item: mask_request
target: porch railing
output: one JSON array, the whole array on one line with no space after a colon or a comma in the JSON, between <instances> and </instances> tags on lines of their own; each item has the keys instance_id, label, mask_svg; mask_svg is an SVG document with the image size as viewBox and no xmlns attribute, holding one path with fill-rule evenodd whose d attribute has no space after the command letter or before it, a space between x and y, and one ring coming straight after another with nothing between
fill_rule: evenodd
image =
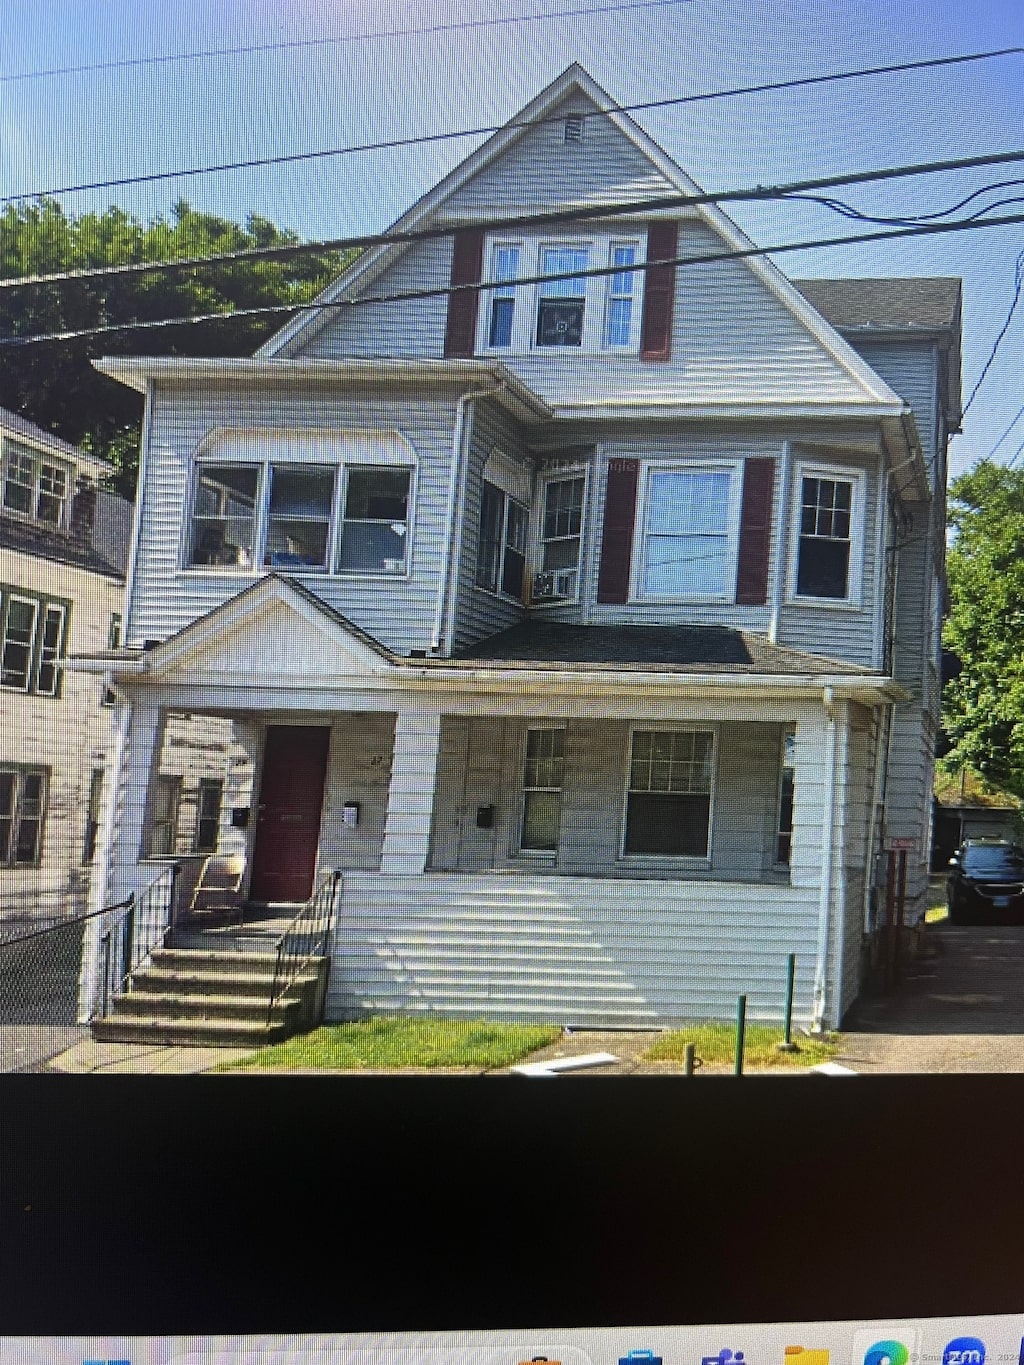
<instances>
[{"instance_id":1,"label":"porch railing","mask_svg":"<svg viewBox=\"0 0 1024 1365\"><path fill-rule=\"evenodd\" d=\"M115 996L129 989L133 974L146 963L154 951L164 946L174 926L177 878L180 870L176 864L171 864L141 891L132 893L125 901L111 908L100 941L101 986L98 1015L102 1018L108 1017Z\"/></svg>"},{"instance_id":2,"label":"porch railing","mask_svg":"<svg viewBox=\"0 0 1024 1365\"><path fill-rule=\"evenodd\" d=\"M334 869L323 877L310 898L276 942L276 964L268 1002L266 1026L270 1027L275 1006L281 1001L310 962L326 957L334 925L335 914L343 883L342 871ZM311 1022L316 1023L322 1010L322 991L319 991Z\"/></svg>"}]
</instances>

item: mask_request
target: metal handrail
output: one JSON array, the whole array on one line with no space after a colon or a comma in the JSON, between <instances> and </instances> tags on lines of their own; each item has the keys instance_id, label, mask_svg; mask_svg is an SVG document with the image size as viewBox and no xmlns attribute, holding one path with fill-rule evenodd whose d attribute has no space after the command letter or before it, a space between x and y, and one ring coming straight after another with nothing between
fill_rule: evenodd
<instances>
[{"instance_id":1,"label":"metal handrail","mask_svg":"<svg viewBox=\"0 0 1024 1365\"><path fill-rule=\"evenodd\" d=\"M335 869L323 877L311 896L276 942L276 963L268 1003L266 1027L270 1028L274 1008L281 1000L310 961L325 955L332 931L337 900L343 879L342 871Z\"/></svg>"},{"instance_id":2,"label":"metal handrail","mask_svg":"<svg viewBox=\"0 0 1024 1365\"><path fill-rule=\"evenodd\" d=\"M177 864L171 864L141 891L131 893L127 899L106 912L116 912L101 936L100 943L102 958L102 994L99 1014L101 1018L107 1018L112 998L130 988L131 978L159 947L163 947L174 926L177 880L180 869Z\"/></svg>"}]
</instances>

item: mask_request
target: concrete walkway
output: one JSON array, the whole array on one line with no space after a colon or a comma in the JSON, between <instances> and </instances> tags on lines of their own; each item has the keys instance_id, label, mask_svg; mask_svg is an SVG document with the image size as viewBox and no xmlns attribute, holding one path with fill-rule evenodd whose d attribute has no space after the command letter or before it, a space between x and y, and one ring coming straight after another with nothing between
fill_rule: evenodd
<instances>
[{"instance_id":1,"label":"concrete walkway","mask_svg":"<svg viewBox=\"0 0 1024 1365\"><path fill-rule=\"evenodd\" d=\"M87 1037L52 1060L43 1070L68 1074L193 1074L209 1071L221 1064L237 1060L252 1053L252 1048L216 1048L171 1046L144 1044L102 1043Z\"/></svg>"}]
</instances>

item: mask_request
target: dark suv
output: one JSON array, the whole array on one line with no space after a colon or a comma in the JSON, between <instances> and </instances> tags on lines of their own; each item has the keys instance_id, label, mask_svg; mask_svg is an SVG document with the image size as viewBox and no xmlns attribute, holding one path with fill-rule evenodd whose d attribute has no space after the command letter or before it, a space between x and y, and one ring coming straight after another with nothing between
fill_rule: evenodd
<instances>
[{"instance_id":1,"label":"dark suv","mask_svg":"<svg viewBox=\"0 0 1024 1365\"><path fill-rule=\"evenodd\" d=\"M1016 919L1024 919L1024 849L1005 840L979 838L966 840L950 861L947 885L947 897L951 922L955 924L974 922L1006 922Z\"/></svg>"}]
</instances>

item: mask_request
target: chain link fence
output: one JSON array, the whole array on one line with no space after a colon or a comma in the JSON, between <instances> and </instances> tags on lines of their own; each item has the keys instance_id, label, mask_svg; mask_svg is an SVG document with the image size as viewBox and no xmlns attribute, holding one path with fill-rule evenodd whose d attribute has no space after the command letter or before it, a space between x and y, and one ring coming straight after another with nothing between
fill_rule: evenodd
<instances>
[{"instance_id":1,"label":"chain link fence","mask_svg":"<svg viewBox=\"0 0 1024 1365\"><path fill-rule=\"evenodd\" d=\"M90 915L37 928L9 925L0 942L0 1071L35 1071L88 1033L86 1028L77 1022L80 980L84 940Z\"/></svg>"}]
</instances>

